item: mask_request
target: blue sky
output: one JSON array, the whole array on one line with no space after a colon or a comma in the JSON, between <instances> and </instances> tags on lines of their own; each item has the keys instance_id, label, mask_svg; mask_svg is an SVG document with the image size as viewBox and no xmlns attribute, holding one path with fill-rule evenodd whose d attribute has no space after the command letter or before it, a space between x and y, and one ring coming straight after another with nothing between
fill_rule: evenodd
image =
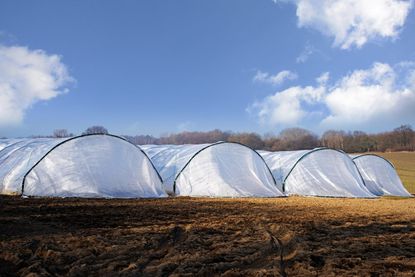
<instances>
[{"instance_id":1,"label":"blue sky","mask_svg":"<svg viewBox=\"0 0 415 277\"><path fill-rule=\"evenodd\" d=\"M245 0L211 1L182 0L176 1L3 1L0 6L0 136L22 136L36 134L51 134L54 129L63 128L78 134L91 125L103 125L116 134L147 134L158 135L186 130L208 130L216 128L235 131L278 132L283 128L299 126L320 133L327 129L361 130L374 132L392 129L400 124L415 124L415 19L412 1L367 1L365 6L353 0L344 1L343 10L335 9L326 0L298 1ZM390 8L385 3L394 3Z\"/></svg>"}]
</instances>

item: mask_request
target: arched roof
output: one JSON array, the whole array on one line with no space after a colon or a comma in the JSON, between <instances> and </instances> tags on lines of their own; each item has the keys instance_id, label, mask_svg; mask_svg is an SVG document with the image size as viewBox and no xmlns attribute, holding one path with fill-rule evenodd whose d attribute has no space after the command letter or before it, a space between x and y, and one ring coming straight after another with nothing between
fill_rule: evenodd
<instances>
[{"instance_id":1,"label":"arched roof","mask_svg":"<svg viewBox=\"0 0 415 277\"><path fill-rule=\"evenodd\" d=\"M289 178L304 161L315 154L324 151L328 151L341 154L343 158L336 158L336 160L342 161L344 172L337 172L336 177L330 168L323 169L328 165L316 160L312 166L308 165L308 168L302 168L303 173L298 176L304 179L306 175L313 179L309 181L310 183L315 182L324 184L332 188L334 195L339 194L343 191L345 195L349 194L346 187L343 188L336 186L336 183L340 184L344 183L342 179L344 178L348 178L354 182L357 186L361 187L361 195L366 194L370 197L370 194L364 186L364 180L350 157L346 153L341 150L323 147L310 150L288 151L270 152L264 151L260 151L273 172L276 179L284 192L287 192L287 183ZM330 195L330 189L327 189L325 193ZM296 175L294 179L297 179L299 172L296 172ZM304 187L301 193L307 193ZM337 155L326 155L328 156L332 156L332 160ZM309 190L311 194L312 188L310 186ZM321 170L316 170L316 168L321 168ZM289 181L291 185L293 180ZM317 175L317 177L313 177L313 175ZM353 174L355 177L351 178ZM332 180L328 177L331 176ZM327 179L326 183L323 182ZM319 157L320 160L323 157Z\"/></svg>"},{"instance_id":2,"label":"arched roof","mask_svg":"<svg viewBox=\"0 0 415 277\"><path fill-rule=\"evenodd\" d=\"M174 193L176 190L176 182L182 173L196 157L208 149L223 144L234 144L245 148L251 151L262 160L269 173L275 186L276 182L271 170L268 166L263 157L255 150L248 146L238 142L229 142L219 141L219 142L207 144L170 145L143 145L141 146L147 153L152 160L162 176L163 180L167 190Z\"/></svg>"},{"instance_id":3,"label":"arched roof","mask_svg":"<svg viewBox=\"0 0 415 277\"><path fill-rule=\"evenodd\" d=\"M284 191L284 185L287 179L296 167L303 159L316 152L321 151L336 151L342 154L345 154L345 152L341 150L332 148L324 147L319 147L317 148L304 150L284 151L278 151L274 152L268 151L258 151L268 164L273 164L272 160L277 161L276 158L279 162L278 166L284 169L283 170L282 179L279 177L279 181L281 184Z\"/></svg>"},{"instance_id":4,"label":"arched roof","mask_svg":"<svg viewBox=\"0 0 415 277\"><path fill-rule=\"evenodd\" d=\"M292 172L296 167L303 159L316 152L321 151L336 151L340 153L345 154L342 150L335 149L324 147L321 147L310 150L307 150L296 160L294 164L286 175L283 181L283 191L285 191L285 182ZM363 179L362 180L363 182Z\"/></svg>"},{"instance_id":5,"label":"arched roof","mask_svg":"<svg viewBox=\"0 0 415 277\"><path fill-rule=\"evenodd\" d=\"M186 168L195 157L203 151L211 147L217 146L218 145L227 143L232 144L236 144L247 148L254 152L255 152L256 155L261 158L262 162L263 161L269 172L275 185L276 185L276 182L274 177L273 176L272 172L265 161L263 157L255 150L248 146L238 142L227 142L222 141L214 143L213 143L204 147L200 149L196 152L193 155L178 173L175 178L174 183L174 191L175 189L176 181L180 175Z\"/></svg>"},{"instance_id":6,"label":"arched roof","mask_svg":"<svg viewBox=\"0 0 415 277\"><path fill-rule=\"evenodd\" d=\"M372 153L364 153L366 154L352 155L351 156L353 160L363 157L367 156L371 156L379 158L384 160L385 161L391 166L395 169L395 167L392 162L385 158L379 155Z\"/></svg>"},{"instance_id":7,"label":"arched roof","mask_svg":"<svg viewBox=\"0 0 415 277\"><path fill-rule=\"evenodd\" d=\"M19 166L19 172L16 181L20 181L21 189L20 194L24 194L24 188L26 179L30 172L50 154L61 146L71 141L87 137L96 136L103 136L115 138L129 144L142 153L151 165L159 179L162 182L161 176L159 174L154 165L145 152L138 146L128 141L124 138L116 135L108 134L87 134L83 135L67 138L33 138L11 140L11 142L0 151L0 177L3 184L4 178L13 167Z\"/></svg>"},{"instance_id":8,"label":"arched roof","mask_svg":"<svg viewBox=\"0 0 415 277\"><path fill-rule=\"evenodd\" d=\"M400 179L393 164L389 161L381 156L370 153L359 155L353 157L353 160L364 179L366 185L371 192L376 195L380 196L385 195L396 196L400 196L407 197L411 195L405 188Z\"/></svg>"},{"instance_id":9,"label":"arched roof","mask_svg":"<svg viewBox=\"0 0 415 277\"><path fill-rule=\"evenodd\" d=\"M188 144L186 145L142 145L140 146L147 154L154 164L157 170L160 174L167 191L174 194L174 183L177 175L187 163L192 156L200 150L211 144Z\"/></svg>"}]
</instances>

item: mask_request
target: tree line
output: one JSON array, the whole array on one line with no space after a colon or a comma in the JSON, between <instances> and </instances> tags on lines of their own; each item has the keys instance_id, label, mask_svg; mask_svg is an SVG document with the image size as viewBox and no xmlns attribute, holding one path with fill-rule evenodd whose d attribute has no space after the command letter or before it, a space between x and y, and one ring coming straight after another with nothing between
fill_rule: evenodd
<instances>
[{"instance_id":1,"label":"tree line","mask_svg":"<svg viewBox=\"0 0 415 277\"><path fill-rule=\"evenodd\" d=\"M383 152L394 151L415 151L415 132L410 125L403 125L391 131L371 134L360 131L347 132L340 130L329 130L319 136L306 129L300 128L290 128L282 130L278 135L269 135L262 136L253 132L243 132L237 133L229 131L214 130L204 132L188 131L156 137L149 135L123 136L129 141L134 144L140 145L149 144L190 144L213 143L219 141L236 142L244 144L254 149L273 151L298 150L310 149L318 147L325 147L341 149L349 153L353 153L375 151ZM105 127L96 125L88 128L81 135L98 134L108 134L109 132ZM75 136L64 129L56 129L52 135L46 136L31 136L34 137L51 137L62 138Z\"/></svg>"},{"instance_id":2,"label":"tree line","mask_svg":"<svg viewBox=\"0 0 415 277\"><path fill-rule=\"evenodd\" d=\"M73 133L71 133L66 129L55 129L52 135L33 135L29 137L32 138L67 138L77 136ZM109 134L108 130L105 127L96 125L97 126L92 126L87 128L84 132L81 133L81 135L101 134ZM4 139L7 137L1 137Z\"/></svg>"},{"instance_id":3,"label":"tree line","mask_svg":"<svg viewBox=\"0 0 415 277\"><path fill-rule=\"evenodd\" d=\"M183 132L160 137L159 138L148 135L124 136L131 142L138 145L149 144L188 144L211 143L219 141L237 142L242 143L254 149L261 149L271 151L297 150L310 149L317 147L327 147L341 149L349 153L376 151L384 152L389 151L415 151L415 133L410 125L403 125L391 131L374 134L370 134L360 131L349 132L334 130L329 130L325 132L320 137L312 132L302 128L289 128L282 131L277 135L269 135L261 136L256 133L250 132L236 133L227 131L215 130L204 132Z\"/></svg>"}]
</instances>

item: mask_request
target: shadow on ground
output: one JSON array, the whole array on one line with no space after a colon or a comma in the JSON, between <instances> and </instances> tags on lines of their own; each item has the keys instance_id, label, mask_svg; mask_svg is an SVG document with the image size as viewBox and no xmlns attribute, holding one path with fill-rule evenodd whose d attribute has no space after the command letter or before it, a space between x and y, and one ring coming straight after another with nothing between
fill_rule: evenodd
<instances>
[{"instance_id":1,"label":"shadow on ground","mask_svg":"<svg viewBox=\"0 0 415 277\"><path fill-rule=\"evenodd\" d=\"M176 198L153 200L44 199L25 199L10 197L0 197L0 276L54 276L58 275L79 276L96 276L111 275L134 276L198 275L255 276L413 276L415 272L415 199L390 200L386 199L374 200L307 198L295 197L276 199L204 199Z\"/></svg>"}]
</instances>

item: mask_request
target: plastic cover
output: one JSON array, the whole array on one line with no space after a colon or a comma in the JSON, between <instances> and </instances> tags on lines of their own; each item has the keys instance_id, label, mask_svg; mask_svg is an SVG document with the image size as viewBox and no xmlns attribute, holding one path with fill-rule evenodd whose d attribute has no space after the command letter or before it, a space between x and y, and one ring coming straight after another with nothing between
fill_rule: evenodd
<instances>
[{"instance_id":1,"label":"plastic cover","mask_svg":"<svg viewBox=\"0 0 415 277\"><path fill-rule=\"evenodd\" d=\"M173 188L176 177L181 170L192 157L199 151L210 145L208 144L201 144L193 145L187 144L189 145L142 145L141 147L147 154L153 162L156 168L162 177L165 190L170 193L174 193L174 188Z\"/></svg>"},{"instance_id":2,"label":"plastic cover","mask_svg":"<svg viewBox=\"0 0 415 277\"><path fill-rule=\"evenodd\" d=\"M26 139L0 139L0 151L9 146L18 142L19 142L23 140L28 140Z\"/></svg>"},{"instance_id":3,"label":"plastic cover","mask_svg":"<svg viewBox=\"0 0 415 277\"><path fill-rule=\"evenodd\" d=\"M367 154L363 154L365 155L356 156L355 155L353 159L359 170L364 180L366 185L371 192L376 195L405 196L411 196L411 194L406 190L401 181L394 167L388 161L381 157L375 155Z\"/></svg>"},{"instance_id":4,"label":"plastic cover","mask_svg":"<svg viewBox=\"0 0 415 277\"><path fill-rule=\"evenodd\" d=\"M38 139L23 139L14 141L3 148L0 152L0 194L22 194L22 183L24 176L36 162L38 162L51 148L65 140L63 139L40 138Z\"/></svg>"},{"instance_id":5,"label":"plastic cover","mask_svg":"<svg viewBox=\"0 0 415 277\"><path fill-rule=\"evenodd\" d=\"M162 197L166 196L162 186L161 181L150 161L137 147L120 138L103 135L93 135L76 138L65 142L54 149L29 172L25 180L23 194L31 196L87 197L123 197L127 198L144 197ZM30 139L18 143L0 151L0 176L1 194L20 194L22 189L22 182L25 175L46 153L65 139Z\"/></svg>"},{"instance_id":6,"label":"plastic cover","mask_svg":"<svg viewBox=\"0 0 415 277\"><path fill-rule=\"evenodd\" d=\"M321 149L294 151L271 152L259 151L271 169L278 184L281 188L285 180L285 193L289 195L322 196L329 197L357 197L370 198L375 197L365 186L359 173L351 158L345 154L335 150L322 148Z\"/></svg>"},{"instance_id":7,"label":"plastic cover","mask_svg":"<svg viewBox=\"0 0 415 277\"><path fill-rule=\"evenodd\" d=\"M189 196L230 197L272 197L283 196L282 192L277 189L271 174L267 166L260 156L253 150L245 146L234 143L215 143L217 144L182 145L178 146L174 145L165 145L161 146L151 145L143 145L142 147L147 153L154 163L163 178L164 184L167 191L173 192L174 181L176 180L176 195Z\"/></svg>"}]
</instances>

